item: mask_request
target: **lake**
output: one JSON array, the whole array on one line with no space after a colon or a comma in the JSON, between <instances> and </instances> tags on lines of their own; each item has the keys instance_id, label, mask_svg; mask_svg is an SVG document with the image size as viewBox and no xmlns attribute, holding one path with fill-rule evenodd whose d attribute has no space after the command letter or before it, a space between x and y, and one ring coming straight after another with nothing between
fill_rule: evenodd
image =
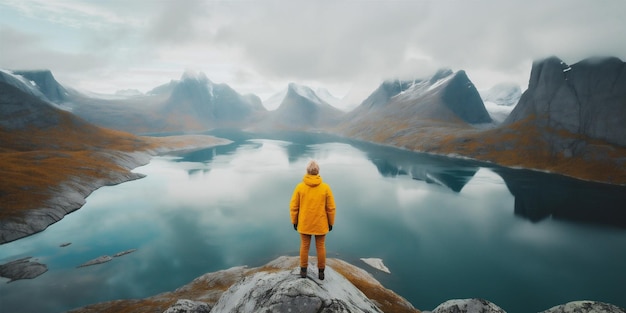
<instances>
[{"instance_id":1,"label":"lake","mask_svg":"<svg viewBox=\"0 0 626 313\"><path fill-rule=\"evenodd\" d=\"M457 298L486 298L509 312L536 312L574 300L598 300L626 307L624 284L626 277L626 188L585 182L533 171L509 169L486 163L423 154L319 134L291 133L254 134L220 129L212 134L233 140L232 144L179 155L156 157L147 165L134 170L147 176L142 179L99 189L89 196L84 207L38 234L0 246L0 264L28 256L48 265L49 271L34 279L11 282L0 277L0 304L3 312L60 312L93 303L117 299L141 298L176 289L205 273L242 265L260 266L282 255L298 255L299 237L290 223L288 206L292 191L304 174L306 164L311 158L319 161L321 177L332 187L337 206L336 224L327 238L327 256L340 258L365 269L386 286L406 298L418 309L431 310L444 301ZM130 249L139 250L99 265L77 268L81 264L103 255L110 255ZM383 273L364 264L359 258L382 258L392 274Z\"/></svg>"}]
</instances>

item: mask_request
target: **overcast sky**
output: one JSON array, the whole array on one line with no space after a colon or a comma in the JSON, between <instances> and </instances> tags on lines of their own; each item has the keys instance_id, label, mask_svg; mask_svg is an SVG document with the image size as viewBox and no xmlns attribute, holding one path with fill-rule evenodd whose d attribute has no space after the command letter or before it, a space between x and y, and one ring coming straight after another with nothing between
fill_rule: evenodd
<instances>
[{"instance_id":1,"label":"overcast sky","mask_svg":"<svg viewBox=\"0 0 626 313\"><path fill-rule=\"evenodd\" d=\"M486 89L499 82L513 82L526 89L532 61L554 55L571 64L594 55L613 56L626 60L626 0L519 0L317 1L221 1L109 0L95 1L73 0L0 0L0 68L12 70L23 69L50 69L58 80L67 86L99 93L111 93L123 89L137 89L143 92L180 77L186 69L203 72L214 82L228 84L240 93L254 93L264 99L286 87L289 82L330 89L335 96L361 100L375 89L384 79L426 77L442 67L465 71L479 89Z\"/></svg>"}]
</instances>

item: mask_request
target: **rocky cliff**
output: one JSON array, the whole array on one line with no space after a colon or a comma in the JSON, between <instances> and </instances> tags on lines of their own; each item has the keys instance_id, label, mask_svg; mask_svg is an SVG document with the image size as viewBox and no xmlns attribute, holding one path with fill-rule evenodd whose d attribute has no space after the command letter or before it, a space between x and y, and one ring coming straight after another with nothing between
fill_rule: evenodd
<instances>
[{"instance_id":1,"label":"rocky cliff","mask_svg":"<svg viewBox=\"0 0 626 313\"><path fill-rule=\"evenodd\" d=\"M509 125L522 120L532 118L537 126L566 131L576 135L580 135L622 146L626 146L626 64L618 58L592 58L583 60L570 66L565 63L557 57L551 57L544 60L533 62L528 88L521 97L519 103L504 123Z\"/></svg>"},{"instance_id":2,"label":"rocky cliff","mask_svg":"<svg viewBox=\"0 0 626 313\"><path fill-rule=\"evenodd\" d=\"M217 313L236 312L240 313L273 312L380 312L394 313L411 312L421 312L400 296L383 286L369 273L344 261L337 259L327 259L326 280L319 280L314 272L310 270L307 278L299 278L299 258L282 256L263 266L255 268L237 267L200 276L190 283L174 291L139 300L119 300L91 305L71 311L71 313L104 312L160 312L173 313L194 312ZM483 299L449 300L434 308L433 313L506 313L495 304ZM590 301L578 301L554 307L541 313L585 313L589 312L606 313L625 313L624 309L610 304Z\"/></svg>"},{"instance_id":3,"label":"rocky cliff","mask_svg":"<svg viewBox=\"0 0 626 313\"><path fill-rule=\"evenodd\" d=\"M496 163L504 166L521 167L553 172L582 179L617 184L626 184L626 147L624 143L626 136L626 82L623 62L615 58L596 58L584 60L569 67L556 57L534 62L528 89L524 92L515 108L503 123L486 128L478 127L475 123L488 121L482 105L472 99L478 98L463 72L448 76L443 70L431 78L419 81L392 97L383 105L380 100L358 108L347 115L346 120L334 130L345 136L394 146L416 151L467 157ZM377 95L375 99L385 99Z\"/></svg>"},{"instance_id":4,"label":"rocky cliff","mask_svg":"<svg viewBox=\"0 0 626 313\"><path fill-rule=\"evenodd\" d=\"M118 312L122 311L143 312L282 312L411 312L420 313L408 301L383 286L365 271L346 262L336 259L327 259L326 279L322 281L317 278L317 270L309 269L309 276L304 279L299 276L299 258L282 256L263 266L257 268L237 267L203 275L190 283L172 292L168 292L140 300L120 300L92 305L74 310L73 313L90 312ZM316 261L311 257L312 264Z\"/></svg>"},{"instance_id":5,"label":"rocky cliff","mask_svg":"<svg viewBox=\"0 0 626 313\"><path fill-rule=\"evenodd\" d=\"M31 71L14 71L13 73L21 76L25 78L30 81L32 85L38 89L47 99L53 102L58 103L63 102L67 100L69 95L68 91L56 80L50 70L33 70Z\"/></svg>"}]
</instances>

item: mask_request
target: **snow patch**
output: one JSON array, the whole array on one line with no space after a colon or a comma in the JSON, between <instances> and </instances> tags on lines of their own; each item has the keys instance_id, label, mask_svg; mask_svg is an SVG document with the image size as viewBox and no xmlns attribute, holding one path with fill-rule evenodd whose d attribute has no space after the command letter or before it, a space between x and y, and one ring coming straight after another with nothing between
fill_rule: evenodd
<instances>
[{"instance_id":1,"label":"snow patch","mask_svg":"<svg viewBox=\"0 0 626 313\"><path fill-rule=\"evenodd\" d=\"M311 88L293 83L289 83L289 88L290 88L299 95L317 104L321 105L324 101L317 96L317 95Z\"/></svg>"},{"instance_id":2,"label":"snow patch","mask_svg":"<svg viewBox=\"0 0 626 313\"><path fill-rule=\"evenodd\" d=\"M362 258L359 260L361 260L372 267L381 271L391 274L390 270L385 266L382 259L378 258Z\"/></svg>"},{"instance_id":3,"label":"snow patch","mask_svg":"<svg viewBox=\"0 0 626 313\"><path fill-rule=\"evenodd\" d=\"M454 75L450 75L441 79L440 79L428 87L427 91L430 91L436 88L437 88L445 83L451 79Z\"/></svg>"}]
</instances>

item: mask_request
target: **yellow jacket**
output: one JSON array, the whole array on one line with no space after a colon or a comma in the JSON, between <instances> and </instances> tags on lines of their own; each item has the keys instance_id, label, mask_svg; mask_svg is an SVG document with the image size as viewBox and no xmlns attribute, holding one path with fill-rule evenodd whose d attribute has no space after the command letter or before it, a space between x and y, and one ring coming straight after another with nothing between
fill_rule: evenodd
<instances>
[{"instance_id":1,"label":"yellow jacket","mask_svg":"<svg viewBox=\"0 0 626 313\"><path fill-rule=\"evenodd\" d=\"M312 175L306 174L301 182L296 187L293 193L290 203L290 212L292 224L297 224L297 231L303 234L316 235L323 235L329 232L329 225L334 225L335 215L335 204L333 195L329 185L322 182L322 178L318 175Z\"/></svg>"}]
</instances>

